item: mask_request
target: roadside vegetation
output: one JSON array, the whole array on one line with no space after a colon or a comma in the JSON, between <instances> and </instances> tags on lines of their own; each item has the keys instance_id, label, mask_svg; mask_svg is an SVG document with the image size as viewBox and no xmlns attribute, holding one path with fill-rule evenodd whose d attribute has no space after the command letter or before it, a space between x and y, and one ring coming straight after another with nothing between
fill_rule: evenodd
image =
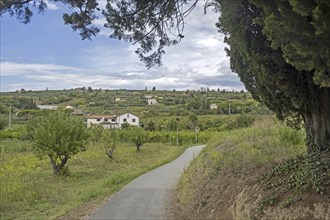
<instances>
[{"instance_id":1,"label":"roadside vegetation","mask_svg":"<svg viewBox=\"0 0 330 220\"><path fill-rule=\"evenodd\" d=\"M304 218L311 219L325 219L329 212L329 201L327 196L330 189L330 164L328 152L311 154L306 155L305 135L303 131L290 128L272 118L265 118L255 123L252 127L222 132L207 143L207 147L202 152L192 163L185 172L178 185L176 207L177 205L177 219L212 219L216 218L231 219L263 219L281 218L300 219Z\"/></svg>"}]
</instances>

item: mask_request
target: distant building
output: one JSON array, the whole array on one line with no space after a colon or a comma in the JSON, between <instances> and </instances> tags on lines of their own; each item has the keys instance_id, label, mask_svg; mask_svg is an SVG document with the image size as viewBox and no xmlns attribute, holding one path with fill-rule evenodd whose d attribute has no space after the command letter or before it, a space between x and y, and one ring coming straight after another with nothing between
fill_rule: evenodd
<instances>
[{"instance_id":1,"label":"distant building","mask_svg":"<svg viewBox=\"0 0 330 220\"><path fill-rule=\"evenodd\" d=\"M116 115L88 115L86 116L87 122L87 127L89 127L93 124L100 124L105 128L121 128L122 126L122 124L127 123L131 125L139 126L139 118L138 116L131 113L126 113L118 116Z\"/></svg>"},{"instance_id":2,"label":"distant building","mask_svg":"<svg viewBox=\"0 0 330 220\"><path fill-rule=\"evenodd\" d=\"M210 108L211 110L215 110L218 109L218 105L214 103L212 103L211 105L210 103Z\"/></svg>"},{"instance_id":3,"label":"distant building","mask_svg":"<svg viewBox=\"0 0 330 220\"><path fill-rule=\"evenodd\" d=\"M41 110L55 110L59 107L58 106L46 105L45 105L37 105L37 107Z\"/></svg>"},{"instance_id":4,"label":"distant building","mask_svg":"<svg viewBox=\"0 0 330 220\"><path fill-rule=\"evenodd\" d=\"M154 98L149 98L148 101L148 105L154 105L158 104L157 100Z\"/></svg>"}]
</instances>

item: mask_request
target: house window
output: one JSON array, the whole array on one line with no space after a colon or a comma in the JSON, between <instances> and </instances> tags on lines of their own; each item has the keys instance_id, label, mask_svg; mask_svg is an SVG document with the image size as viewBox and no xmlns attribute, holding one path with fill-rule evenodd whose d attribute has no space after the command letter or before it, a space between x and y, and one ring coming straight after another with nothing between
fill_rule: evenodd
<instances>
[{"instance_id":1,"label":"house window","mask_svg":"<svg viewBox=\"0 0 330 220\"><path fill-rule=\"evenodd\" d=\"M128 122L127 121L126 117L125 119L123 119L124 122Z\"/></svg>"},{"instance_id":2,"label":"house window","mask_svg":"<svg viewBox=\"0 0 330 220\"><path fill-rule=\"evenodd\" d=\"M110 121L114 122L117 120L113 119Z\"/></svg>"},{"instance_id":3,"label":"house window","mask_svg":"<svg viewBox=\"0 0 330 220\"><path fill-rule=\"evenodd\" d=\"M127 118L129 118L129 113L127 113Z\"/></svg>"},{"instance_id":4,"label":"house window","mask_svg":"<svg viewBox=\"0 0 330 220\"><path fill-rule=\"evenodd\" d=\"M108 120L109 119L105 119L103 120L107 122Z\"/></svg>"},{"instance_id":5,"label":"house window","mask_svg":"<svg viewBox=\"0 0 330 220\"><path fill-rule=\"evenodd\" d=\"M101 119L97 119L97 121L101 121Z\"/></svg>"},{"instance_id":6,"label":"house window","mask_svg":"<svg viewBox=\"0 0 330 220\"><path fill-rule=\"evenodd\" d=\"M136 122L136 119L132 119L132 122Z\"/></svg>"}]
</instances>

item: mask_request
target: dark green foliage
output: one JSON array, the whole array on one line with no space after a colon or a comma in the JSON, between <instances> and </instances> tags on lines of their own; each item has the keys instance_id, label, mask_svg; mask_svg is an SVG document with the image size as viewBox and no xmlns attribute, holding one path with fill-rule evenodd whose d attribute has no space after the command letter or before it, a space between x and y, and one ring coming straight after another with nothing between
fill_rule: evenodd
<instances>
[{"instance_id":1,"label":"dark green foliage","mask_svg":"<svg viewBox=\"0 0 330 220\"><path fill-rule=\"evenodd\" d=\"M293 62L287 53L294 47L308 45L308 40L314 40L317 36L316 29L310 30L314 21L312 17L300 19L296 14L288 1L278 1L276 4L271 1L260 1L236 0L234 1L224 0L220 1L222 13L218 25L220 31L227 35L226 42L230 45L230 49L226 49L230 58L231 68L238 73L241 79L254 98L266 104L269 108L275 112L280 119L288 119L291 124L296 126L299 125L299 118L303 119L305 123L307 137L307 141L309 152L318 151L322 151L330 148L330 88L320 88L312 78L319 77L315 67L309 68L298 65L306 61L297 55L297 50L289 55L296 58ZM312 49L308 46L309 53L314 53L315 59L322 61L322 56L329 57L327 49L322 50L321 54L316 50ZM326 44L329 40L329 35L326 35L320 46L324 48L329 48ZM293 38L289 30L290 30L301 37ZM299 40L305 37L309 38L306 43ZM313 58L306 51L305 57ZM257 2L257 6L251 3L252 2ZM275 21L281 22L281 24L276 23ZM306 25L302 25L305 21Z\"/></svg>"},{"instance_id":2,"label":"dark green foliage","mask_svg":"<svg viewBox=\"0 0 330 220\"><path fill-rule=\"evenodd\" d=\"M43 1L34 1L32 5L30 2L32 3L32 0L20 0L16 1L8 0L3 0L1 1L0 2L0 15L7 12L12 16L16 16L17 19L21 22L25 24L29 23L33 14L33 8L37 10L38 13L40 13L44 11L44 10L47 6L45 2Z\"/></svg>"},{"instance_id":3,"label":"dark green foliage","mask_svg":"<svg viewBox=\"0 0 330 220\"><path fill-rule=\"evenodd\" d=\"M261 213L269 206L275 204L279 205L281 207L289 206L293 202L299 199L299 196L304 192L311 190L315 191L316 193L323 194L330 193L325 190L329 187L330 181L330 166L329 153L315 153L309 155L292 159L277 165L270 171L264 174L262 178L262 182L264 189L269 192L258 204L257 212Z\"/></svg>"},{"instance_id":4,"label":"dark green foliage","mask_svg":"<svg viewBox=\"0 0 330 220\"><path fill-rule=\"evenodd\" d=\"M185 0L175 1L152 0L142 1L135 0L133 1L109 1L103 13L107 20L106 27L111 28L113 32L110 37L121 40L134 43L139 43L140 47L136 51L140 58L146 65L148 67L161 63L161 56L165 53L163 48L177 44L183 37L184 18L189 14L193 7L183 11L183 6L189 2ZM197 2L195 0L194 6Z\"/></svg>"},{"instance_id":5,"label":"dark green foliage","mask_svg":"<svg viewBox=\"0 0 330 220\"><path fill-rule=\"evenodd\" d=\"M70 25L74 31L79 31L81 36L83 40L87 39L91 39L91 37L96 36L96 34L101 30L93 24L93 22L97 17L95 13L96 8L98 4L96 0L86 0L82 1L72 0L63 0L64 3L68 4L71 8L76 9L78 11L74 11L70 14L66 14L66 13L63 15L64 23Z\"/></svg>"},{"instance_id":6,"label":"dark green foliage","mask_svg":"<svg viewBox=\"0 0 330 220\"><path fill-rule=\"evenodd\" d=\"M295 1L291 0L271 2L270 1L250 0L256 5L264 11L262 19L260 21L263 26L263 32L271 42L272 49L280 49L283 54L284 59L290 64L300 71L309 71L313 72L315 83L322 86L330 87L330 76L329 72L330 68L330 43L329 39L330 33L330 28L329 24L330 18L330 4L328 0L310 1Z\"/></svg>"}]
</instances>

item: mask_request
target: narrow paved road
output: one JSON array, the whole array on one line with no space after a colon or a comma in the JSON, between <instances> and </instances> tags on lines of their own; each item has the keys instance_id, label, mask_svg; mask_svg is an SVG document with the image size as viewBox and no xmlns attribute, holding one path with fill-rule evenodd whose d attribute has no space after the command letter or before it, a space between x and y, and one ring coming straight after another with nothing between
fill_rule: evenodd
<instances>
[{"instance_id":1,"label":"narrow paved road","mask_svg":"<svg viewBox=\"0 0 330 220\"><path fill-rule=\"evenodd\" d=\"M168 218L167 211L177 183L183 171L188 165L191 160L199 153L203 146L195 146L187 149L183 154L173 161L147 173L135 179L112 197L99 209L90 216L90 219L126 219L124 220L133 219L164 219Z\"/></svg>"}]
</instances>

